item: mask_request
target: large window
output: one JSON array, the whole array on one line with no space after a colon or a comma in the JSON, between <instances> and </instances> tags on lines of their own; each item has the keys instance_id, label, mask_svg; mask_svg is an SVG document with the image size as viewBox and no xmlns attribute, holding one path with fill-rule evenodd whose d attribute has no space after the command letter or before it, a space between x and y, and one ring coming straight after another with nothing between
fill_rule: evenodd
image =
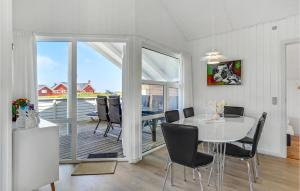
<instances>
[{"instance_id":1,"label":"large window","mask_svg":"<svg viewBox=\"0 0 300 191\"><path fill-rule=\"evenodd\" d=\"M143 47L142 52L142 79L141 96L142 118L142 138L143 152L146 152L159 146L164 144L164 140L160 126L161 122L164 121L164 112L168 110L172 110L179 109L179 86L178 84L180 79L179 74L180 65L180 61L178 58L164 54Z\"/></svg>"}]
</instances>

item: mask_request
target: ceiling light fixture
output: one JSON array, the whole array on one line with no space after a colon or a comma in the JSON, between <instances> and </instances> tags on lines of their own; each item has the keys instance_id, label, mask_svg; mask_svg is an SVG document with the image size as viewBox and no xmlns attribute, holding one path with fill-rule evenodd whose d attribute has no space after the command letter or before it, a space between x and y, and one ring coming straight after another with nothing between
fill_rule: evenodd
<instances>
[{"instance_id":1,"label":"ceiling light fixture","mask_svg":"<svg viewBox=\"0 0 300 191\"><path fill-rule=\"evenodd\" d=\"M227 58L214 48L212 48L211 51L207 52L203 58L202 57L202 61L204 61L208 63L209 64L217 64L225 60ZM216 17L215 15L216 11L211 11L213 12L212 19L211 23L212 23L211 29L212 33L212 47L215 47L215 23ZM216 6L215 0L211 1L214 4L211 6L211 10L216 10Z\"/></svg>"}]
</instances>

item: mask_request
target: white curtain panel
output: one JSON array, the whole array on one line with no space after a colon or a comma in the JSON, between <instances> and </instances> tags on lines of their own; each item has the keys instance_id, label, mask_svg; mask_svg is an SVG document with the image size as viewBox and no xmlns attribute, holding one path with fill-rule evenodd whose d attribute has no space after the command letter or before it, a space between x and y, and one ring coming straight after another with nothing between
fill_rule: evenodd
<instances>
[{"instance_id":1,"label":"white curtain panel","mask_svg":"<svg viewBox=\"0 0 300 191\"><path fill-rule=\"evenodd\" d=\"M122 124L123 128L122 137L123 150L124 154L127 158L130 163L135 163L141 160L142 155L141 142L142 142L141 135L141 106L140 108L141 92L141 43L139 39L132 37L127 44L126 50L126 54L123 60L122 68L123 78L122 76L123 90L123 105L122 109L123 111Z\"/></svg>"},{"instance_id":2,"label":"white curtain panel","mask_svg":"<svg viewBox=\"0 0 300 191\"><path fill-rule=\"evenodd\" d=\"M35 47L34 36L32 33L33 32L15 31L13 36L14 40L14 53L13 60L14 58L13 69L13 99L24 97L30 99L32 103L36 106L37 100L37 96L36 89L37 85L36 76L35 51Z\"/></svg>"},{"instance_id":3,"label":"white curtain panel","mask_svg":"<svg viewBox=\"0 0 300 191\"><path fill-rule=\"evenodd\" d=\"M1 110L0 119L0 190L10 191L12 190L11 185L12 180L11 177L12 167L11 163L12 159L12 146L11 109L11 89L12 73L11 69L12 65L12 14L12 0L1 0L0 3L0 106Z\"/></svg>"},{"instance_id":4,"label":"white curtain panel","mask_svg":"<svg viewBox=\"0 0 300 191\"><path fill-rule=\"evenodd\" d=\"M181 82L181 88L182 104L182 108L191 107L193 106L193 88L192 73L193 75L192 68L192 58L190 54L185 52L181 54L182 60L182 61Z\"/></svg>"}]
</instances>

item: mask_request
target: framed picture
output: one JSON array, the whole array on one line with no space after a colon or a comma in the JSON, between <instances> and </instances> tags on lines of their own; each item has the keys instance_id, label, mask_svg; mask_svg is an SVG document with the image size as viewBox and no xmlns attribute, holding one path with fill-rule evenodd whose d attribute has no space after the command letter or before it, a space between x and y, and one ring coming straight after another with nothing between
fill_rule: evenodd
<instances>
[{"instance_id":1,"label":"framed picture","mask_svg":"<svg viewBox=\"0 0 300 191\"><path fill-rule=\"evenodd\" d=\"M241 85L242 81L241 79L241 75L242 61L240 60L233 60L235 61L230 61L222 62L218 64L208 64L207 67L207 85L211 86L216 85Z\"/></svg>"}]
</instances>

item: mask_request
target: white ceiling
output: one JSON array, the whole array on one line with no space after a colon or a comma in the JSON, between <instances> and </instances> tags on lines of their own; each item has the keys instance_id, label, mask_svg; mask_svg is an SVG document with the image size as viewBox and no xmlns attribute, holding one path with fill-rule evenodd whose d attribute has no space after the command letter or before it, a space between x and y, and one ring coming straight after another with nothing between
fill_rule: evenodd
<instances>
[{"instance_id":1,"label":"white ceiling","mask_svg":"<svg viewBox=\"0 0 300 191\"><path fill-rule=\"evenodd\" d=\"M161 0L166 10L174 20L178 28L183 34L186 40L192 40L211 35L213 33L222 33L254 25L260 23L276 20L289 16L299 14L299 0ZM215 19L215 30L213 24Z\"/></svg>"}]
</instances>

